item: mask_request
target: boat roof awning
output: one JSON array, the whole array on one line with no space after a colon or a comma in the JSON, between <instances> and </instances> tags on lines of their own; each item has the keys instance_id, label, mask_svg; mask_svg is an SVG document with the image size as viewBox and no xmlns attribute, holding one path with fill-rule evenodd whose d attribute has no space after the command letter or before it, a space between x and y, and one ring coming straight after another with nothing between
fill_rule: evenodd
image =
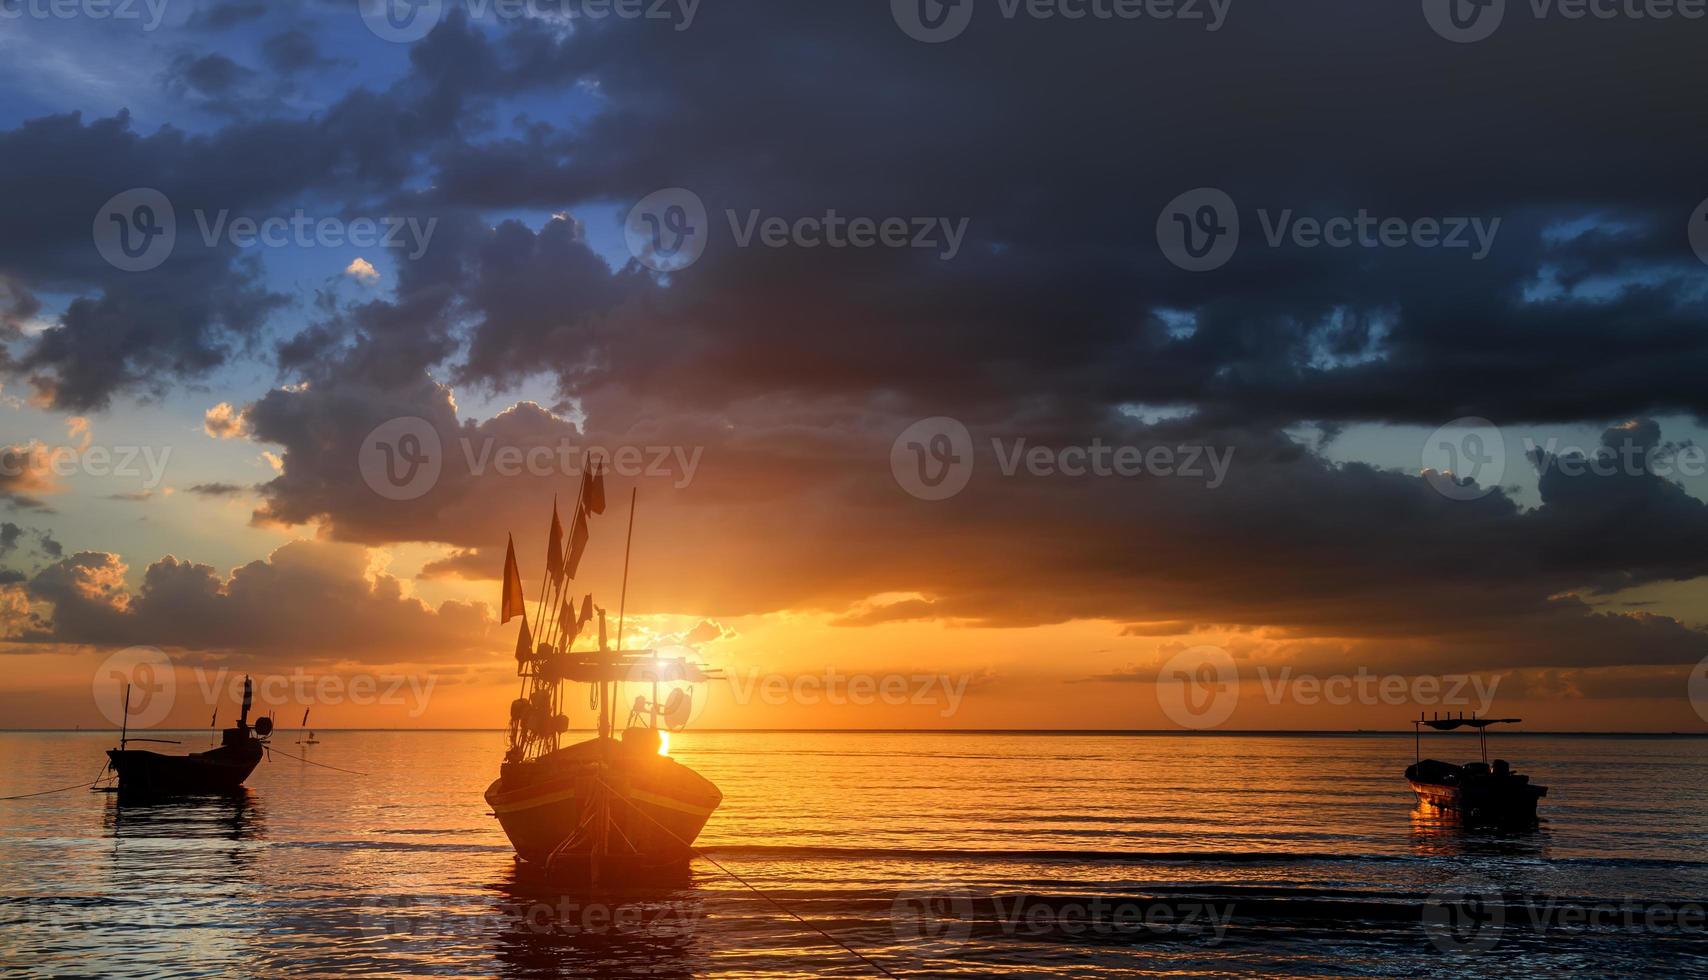
<instances>
[{"instance_id":1,"label":"boat roof awning","mask_svg":"<svg viewBox=\"0 0 1708 980\"><path fill-rule=\"evenodd\" d=\"M1517 723L1523 720L1518 718L1501 718L1497 719L1483 718L1451 718L1447 719L1420 719L1413 724L1422 724L1441 731L1453 730L1461 727L1484 728L1490 725L1500 723Z\"/></svg>"}]
</instances>

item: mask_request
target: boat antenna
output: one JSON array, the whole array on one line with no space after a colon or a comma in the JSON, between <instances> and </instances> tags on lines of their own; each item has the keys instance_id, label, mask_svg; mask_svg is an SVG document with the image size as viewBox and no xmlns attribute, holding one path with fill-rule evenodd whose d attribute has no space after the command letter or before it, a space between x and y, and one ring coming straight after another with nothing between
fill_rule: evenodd
<instances>
[{"instance_id":1,"label":"boat antenna","mask_svg":"<svg viewBox=\"0 0 1708 980\"><path fill-rule=\"evenodd\" d=\"M632 536L638 487L631 487L631 503L625 547L625 557L619 606L619 627L617 637L617 650L620 655L623 648L622 643L626 605L626 589L632 545Z\"/></svg>"}]
</instances>

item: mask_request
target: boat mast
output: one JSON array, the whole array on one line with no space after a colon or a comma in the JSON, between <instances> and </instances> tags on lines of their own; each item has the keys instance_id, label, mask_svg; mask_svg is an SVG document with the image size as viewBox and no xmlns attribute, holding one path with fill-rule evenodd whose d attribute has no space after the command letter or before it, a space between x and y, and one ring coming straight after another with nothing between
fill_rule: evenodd
<instances>
[{"instance_id":1,"label":"boat mast","mask_svg":"<svg viewBox=\"0 0 1708 980\"><path fill-rule=\"evenodd\" d=\"M621 656L623 648L623 637L626 618L626 589L632 551L632 536L638 487L631 487L631 503L625 543L625 555L619 603L619 627L617 635L617 655ZM657 684L655 671L653 690L653 728L657 728Z\"/></svg>"},{"instance_id":2,"label":"boat mast","mask_svg":"<svg viewBox=\"0 0 1708 980\"><path fill-rule=\"evenodd\" d=\"M128 719L131 684L127 682L125 693L124 708L121 723L121 750L122 752L125 748L128 731Z\"/></svg>"}]
</instances>

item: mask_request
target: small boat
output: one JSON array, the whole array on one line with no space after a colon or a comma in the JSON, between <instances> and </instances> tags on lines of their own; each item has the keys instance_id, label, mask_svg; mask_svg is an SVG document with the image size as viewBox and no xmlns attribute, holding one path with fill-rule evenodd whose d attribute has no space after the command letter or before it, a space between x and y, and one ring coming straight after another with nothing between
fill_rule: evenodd
<instances>
[{"instance_id":1,"label":"small boat","mask_svg":"<svg viewBox=\"0 0 1708 980\"><path fill-rule=\"evenodd\" d=\"M319 743L314 731L308 729L306 739L299 739L296 744L303 745L314 745ZM305 708L304 715L299 727L305 729L311 708Z\"/></svg>"},{"instance_id":2,"label":"small boat","mask_svg":"<svg viewBox=\"0 0 1708 980\"><path fill-rule=\"evenodd\" d=\"M1457 812L1467 823L1519 825L1535 823L1538 802L1547 792L1547 787L1531 784L1528 776L1512 771L1507 760L1497 759L1491 764L1488 757L1487 727L1494 724L1518 723L1523 719L1466 717L1424 719L1413 720L1416 742L1416 761L1405 770L1405 777L1421 802L1432 807ZM1442 732L1469 727L1478 730L1482 761L1457 765L1421 757L1421 729L1426 726Z\"/></svg>"},{"instance_id":3,"label":"small boat","mask_svg":"<svg viewBox=\"0 0 1708 980\"><path fill-rule=\"evenodd\" d=\"M273 730L272 719L259 717L252 727L247 721L252 705L252 681L245 676L239 725L223 730L222 744L207 751L185 755L169 755L154 751L129 748L129 744L139 742L182 744L173 740L128 737L128 725L122 726L120 747L107 751L110 765L118 778L118 789L121 794L170 795L229 792L241 786L262 759L267 738ZM126 687L126 718L128 722L129 691Z\"/></svg>"},{"instance_id":4,"label":"small boat","mask_svg":"<svg viewBox=\"0 0 1708 980\"><path fill-rule=\"evenodd\" d=\"M623 619L620 605L616 648L607 644L605 612L587 594L578 611L567 592L587 540L587 515L604 512L603 480L596 470L585 469L573 529L566 544L554 506L537 630L530 627L512 540L506 556L502 618L523 617L515 653L524 691L511 705L507 751L498 776L484 796L522 862L548 874L596 882L612 878L651 877L686 871L695 839L723 798L712 782L668 756L669 732L682 730L692 713L692 688L673 690L661 701L659 685L720 680L721 674L683 656L661 656L657 649L622 650ZM589 706L597 711L597 737L566 745L565 684L589 686ZM640 683L652 693L635 699L620 737L616 735L618 692L623 683ZM598 647L582 651L572 649L580 632L597 616ZM625 604L628 560L625 555L623 592ZM631 495L630 530L632 541L633 499Z\"/></svg>"}]
</instances>

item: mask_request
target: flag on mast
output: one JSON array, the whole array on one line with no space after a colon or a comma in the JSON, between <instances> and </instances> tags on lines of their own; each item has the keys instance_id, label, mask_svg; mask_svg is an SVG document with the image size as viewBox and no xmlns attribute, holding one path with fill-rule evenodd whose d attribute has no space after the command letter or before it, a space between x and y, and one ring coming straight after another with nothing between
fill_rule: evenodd
<instances>
[{"instance_id":1,"label":"flag on mast","mask_svg":"<svg viewBox=\"0 0 1708 980\"><path fill-rule=\"evenodd\" d=\"M551 579L555 584L561 577L564 569L562 549L563 530L560 521L554 496L551 524L548 541L548 550L546 560L547 569Z\"/></svg>"},{"instance_id":2,"label":"flag on mast","mask_svg":"<svg viewBox=\"0 0 1708 980\"><path fill-rule=\"evenodd\" d=\"M518 661L526 661L533 656L533 643L531 634L525 617L519 631L515 655Z\"/></svg>"},{"instance_id":3,"label":"flag on mast","mask_svg":"<svg viewBox=\"0 0 1708 980\"><path fill-rule=\"evenodd\" d=\"M589 537L588 528L584 509L578 506L571 534L570 551L565 571L570 578L574 578L577 572L580 561Z\"/></svg>"},{"instance_id":4,"label":"flag on mast","mask_svg":"<svg viewBox=\"0 0 1708 980\"><path fill-rule=\"evenodd\" d=\"M560 606L558 622L562 631L563 639L562 643L565 649L579 636L581 624L577 620L573 603L566 599Z\"/></svg>"},{"instance_id":5,"label":"flag on mast","mask_svg":"<svg viewBox=\"0 0 1708 980\"><path fill-rule=\"evenodd\" d=\"M605 502L603 476L599 466L599 462L596 457L590 464L590 469L583 474L583 489L582 496L588 511L595 514L602 514L605 509Z\"/></svg>"},{"instance_id":6,"label":"flag on mast","mask_svg":"<svg viewBox=\"0 0 1708 980\"><path fill-rule=\"evenodd\" d=\"M516 616L521 615L526 622L526 614L522 583L514 552L513 536L508 541L504 572L501 606L501 624L506 623Z\"/></svg>"},{"instance_id":7,"label":"flag on mast","mask_svg":"<svg viewBox=\"0 0 1708 980\"><path fill-rule=\"evenodd\" d=\"M576 624L577 632L592 618L593 612L593 608L591 598L591 594L586 594L584 598Z\"/></svg>"}]
</instances>

